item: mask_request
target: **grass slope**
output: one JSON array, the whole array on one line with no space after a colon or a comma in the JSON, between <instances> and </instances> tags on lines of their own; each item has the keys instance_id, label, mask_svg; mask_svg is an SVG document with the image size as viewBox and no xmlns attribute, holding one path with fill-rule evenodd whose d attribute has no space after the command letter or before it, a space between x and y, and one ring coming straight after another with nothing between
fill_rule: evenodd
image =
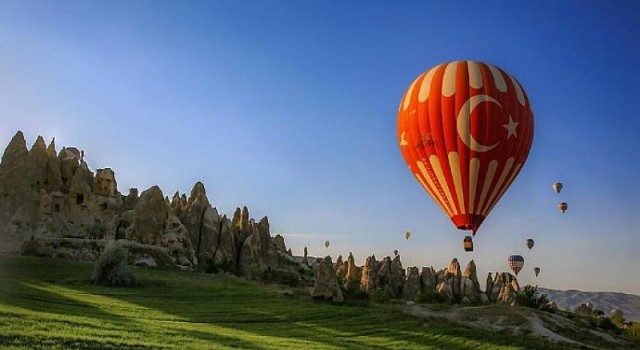
<instances>
[{"instance_id":1,"label":"grass slope","mask_svg":"<svg viewBox=\"0 0 640 350\"><path fill-rule=\"evenodd\" d=\"M195 273L134 268L133 272L140 280L141 286L127 289L96 286L88 282L93 264L53 259L0 255L0 349L223 349L228 348L257 349L558 349L564 346L546 342L538 338L511 335L507 332L475 329L441 319L411 316L400 311L402 307L395 305L333 304L314 302L305 296L287 296L280 292L283 287L262 285L230 276L211 276Z\"/></svg>"}]
</instances>

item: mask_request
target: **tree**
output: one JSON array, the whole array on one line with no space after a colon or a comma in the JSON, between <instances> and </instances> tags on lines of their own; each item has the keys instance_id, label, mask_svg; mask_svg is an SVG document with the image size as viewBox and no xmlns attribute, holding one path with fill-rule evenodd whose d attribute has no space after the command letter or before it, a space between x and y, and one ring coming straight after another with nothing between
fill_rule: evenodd
<instances>
[{"instance_id":1,"label":"tree","mask_svg":"<svg viewBox=\"0 0 640 350\"><path fill-rule=\"evenodd\" d=\"M545 310L549 310L548 308L549 300L546 294L539 293L537 290L537 286L527 285L516 293L516 300L518 305L532 308L537 309Z\"/></svg>"},{"instance_id":2,"label":"tree","mask_svg":"<svg viewBox=\"0 0 640 350\"><path fill-rule=\"evenodd\" d=\"M131 273L127 264L128 251L117 242L113 241L108 243L103 251L98 258L93 272L92 279L94 283L112 286L117 286L128 287L136 284L136 280L133 274Z\"/></svg>"}]
</instances>

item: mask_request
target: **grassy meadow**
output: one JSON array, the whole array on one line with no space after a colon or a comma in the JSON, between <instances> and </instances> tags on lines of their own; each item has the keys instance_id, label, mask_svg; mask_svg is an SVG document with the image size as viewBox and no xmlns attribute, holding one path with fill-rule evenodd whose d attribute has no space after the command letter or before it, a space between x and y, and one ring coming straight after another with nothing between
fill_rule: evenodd
<instances>
[{"instance_id":1,"label":"grassy meadow","mask_svg":"<svg viewBox=\"0 0 640 350\"><path fill-rule=\"evenodd\" d=\"M563 346L528 336L469 328L438 318L419 318L402 312L402 305L353 303L336 304L311 301L303 288L293 289L282 286L261 284L226 275L207 275L198 273L140 268L132 268L141 285L133 288L118 288L93 285L88 281L94 264L54 259L7 255L0 255L0 348L5 349L316 349L558 349Z\"/></svg>"}]
</instances>

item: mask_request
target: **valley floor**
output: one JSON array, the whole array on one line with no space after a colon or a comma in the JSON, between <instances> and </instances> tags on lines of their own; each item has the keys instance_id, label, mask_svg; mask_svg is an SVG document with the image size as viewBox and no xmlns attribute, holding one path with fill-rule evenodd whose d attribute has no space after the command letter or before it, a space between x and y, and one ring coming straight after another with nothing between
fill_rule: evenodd
<instances>
[{"instance_id":1,"label":"valley floor","mask_svg":"<svg viewBox=\"0 0 640 350\"><path fill-rule=\"evenodd\" d=\"M141 285L133 288L113 288L94 285L88 282L93 265L63 260L9 255L0 255L0 348L7 349L320 349L531 349L628 348L630 344L620 343L619 339L603 340L600 335L575 338L571 332L548 330L558 337L546 333L549 316L520 308L497 306L464 309L445 305L421 305L354 303L334 304L311 301L305 288L293 288L249 282L233 276L132 268Z\"/></svg>"}]
</instances>

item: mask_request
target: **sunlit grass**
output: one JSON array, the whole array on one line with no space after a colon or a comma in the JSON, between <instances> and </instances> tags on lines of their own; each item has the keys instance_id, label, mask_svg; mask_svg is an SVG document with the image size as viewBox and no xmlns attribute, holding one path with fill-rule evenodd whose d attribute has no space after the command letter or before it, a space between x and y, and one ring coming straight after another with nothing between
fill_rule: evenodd
<instances>
[{"instance_id":1,"label":"sunlit grass","mask_svg":"<svg viewBox=\"0 0 640 350\"><path fill-rule=\"evenodd\" d=\"M306 298L282 296L277 290L283 287L262 285L231 276L211 276L195 273L146 269L133 269L142 286L133 288L117 288L94 285L88 282L93 265L62 260L0 255L0 349L216 349L220 348L263 349L542 349L559 348L540 340L468 328L445 321L416 318L401 312L398 305L340 305L314 302Z\"/></svg>"}]
</instances>

